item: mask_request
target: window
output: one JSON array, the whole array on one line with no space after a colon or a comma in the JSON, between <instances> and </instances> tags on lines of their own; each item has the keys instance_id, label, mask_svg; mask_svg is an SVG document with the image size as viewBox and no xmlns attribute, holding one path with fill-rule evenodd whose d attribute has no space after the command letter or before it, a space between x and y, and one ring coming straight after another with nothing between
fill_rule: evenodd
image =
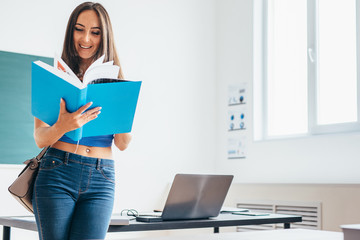
<instances>
[{"instance_id":1,"label":"window","mask_svg":"<svg viewBox=\"0 0 360 240\"><path fill-rule=\"evenodd\" d=\"M267 139L288 136L360 130L359 118L359 95L358 64L357 59L360 55L356 46L360 43L356 34L359 27L357 16L357 0L257 0L254 6L254 99L255 139Z\"/></svg>"}]
</instances>

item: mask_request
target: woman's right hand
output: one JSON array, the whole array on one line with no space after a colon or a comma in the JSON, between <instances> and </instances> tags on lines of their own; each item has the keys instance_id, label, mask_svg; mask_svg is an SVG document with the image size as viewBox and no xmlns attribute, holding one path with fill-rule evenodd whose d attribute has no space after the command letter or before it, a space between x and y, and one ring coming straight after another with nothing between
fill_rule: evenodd
<instances>
[{"instance_id":1,"label":"woman's right hand","mask_svg":"<svg viewBox=\"0 0 360 240\"><path fill-rule=\"evenodd\" d=\"M98 116L101 112L101 107L96 107L92 109L88 110L88 108L94 103L90 102L81 107L76 111L72 113L68 112L66 108L66 104L64 99L61 99L60 104L60 109L58 119L56 123L55 123L60 130L65 133L76 129L81 127L85 124L97 118Z\"/></svg>"},{"instance_id":2,"label":"woman's right hand","mask_svg":"<svg viewBox=\"0 0 360 240\"><path fill-rule=\"evenodd\" d=\"M34 126L34 135L35 141L38 147L41 148L51 145L58 141L64 134L70 131L74 130L95 119L100 113L101 107L97 107L89 110L88 109L92 104L91 102L81 107L76 111L70 114L66 109L66 105L65 101L61 98L60 105L60 109L57 122L51 126L40 120L35 117Z\"/></svg>"}]
</instances>

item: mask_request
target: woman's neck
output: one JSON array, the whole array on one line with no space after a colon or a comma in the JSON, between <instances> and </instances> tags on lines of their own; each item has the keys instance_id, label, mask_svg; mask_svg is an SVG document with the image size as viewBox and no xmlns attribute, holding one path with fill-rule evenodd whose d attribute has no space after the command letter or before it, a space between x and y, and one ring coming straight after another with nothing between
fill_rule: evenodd
<instances>
[{"instance_id":1,"label":"woman's neck","mask_svg":"<svg viewBox=\"0 0 360 240\"><path fill-rule=\"evenodd\" d=\"M89 66L93 63L93 59L82 59L79 65L79 71L78 78L79 76L80 80L83 80L83 77L85 73Z\"/></svg>"},{"instance_id":2,"label":"woman's neck","mask_svg":"<svg viewBox=\"0 0 360 240\"><path fill-rule=\"evenodd\" d=\"M82 59L79 65L79 69L85 72L88 68L93 62L93 59L84 59L83 61Z\"/></svg>"}]
</instances>

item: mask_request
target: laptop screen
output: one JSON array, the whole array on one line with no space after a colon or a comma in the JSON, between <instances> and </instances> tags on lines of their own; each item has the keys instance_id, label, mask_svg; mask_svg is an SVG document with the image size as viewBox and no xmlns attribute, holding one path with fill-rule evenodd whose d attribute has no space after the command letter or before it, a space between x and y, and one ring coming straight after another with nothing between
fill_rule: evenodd
<instances>
[{"instance_id":1,"label":"laptop screen","mask_svg":"<svg viewBox=\"0 0 360 240\"><path fill-rule=\"evenodd\" d=\"M175 177L168 196L162 215L163 220L199 219L212 217L216 217L219 214L230 186L233 179L233 175L216 175L194 174L177 174Z\"/></svg>"}]
</instances>

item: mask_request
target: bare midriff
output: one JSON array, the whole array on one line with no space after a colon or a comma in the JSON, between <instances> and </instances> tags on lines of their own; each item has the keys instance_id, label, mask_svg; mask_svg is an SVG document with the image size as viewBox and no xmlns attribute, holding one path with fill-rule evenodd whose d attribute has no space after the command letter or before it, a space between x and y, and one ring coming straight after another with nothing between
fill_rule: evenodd
<instances>
[{"instance_id":1,"label":"bare midriff","mask_svg":"<svg viewBox=\"0 0 360 240\"><path fill-rule=\"evenodd\" d=\"M96 147L80 145L73 144L60 141L59 141L55 143L50 147L52 147L61 150L80 155L88 157L99 158L108 159L112 159L112 152L111 147Z\"/></svg>"}]
</instances>

